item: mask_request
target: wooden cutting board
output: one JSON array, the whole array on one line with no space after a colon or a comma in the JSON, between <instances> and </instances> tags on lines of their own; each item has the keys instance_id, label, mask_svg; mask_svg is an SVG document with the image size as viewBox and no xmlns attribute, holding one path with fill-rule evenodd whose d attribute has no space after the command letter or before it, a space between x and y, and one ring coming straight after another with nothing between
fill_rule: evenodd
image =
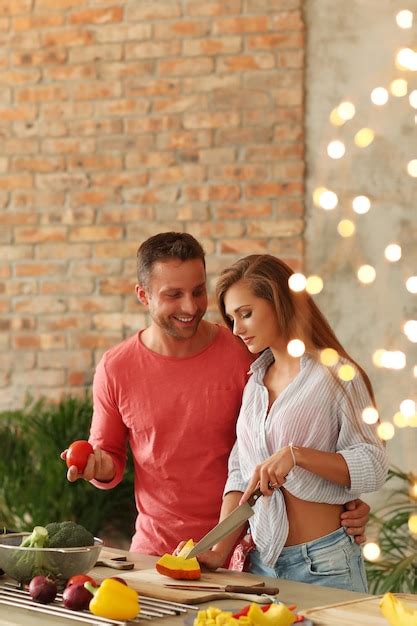
<instances>
[{"instance_id":1,"label":"wooden cutting board","mask_svg":"<svg viewBox=\"0 0 417 626\"><path fill-rule=\"evenodd\" d=\"M164 587L164 584L173 584L177 583L226 585L230 584L241 585L252 585L262 582L263 578L247 573L242 573L225 570L203 573L198 581L178 581L160 574L154 569L138 569L135 564L135 569L128 571L119 571L100 566L95 567L90 573L99 583L105 578L116 576L121 577L140 594L166 600L187 604L193 604L226 598L237 597L236 594L225 593L221 591L181 590ZM242 599L253 600L254 596L244 598L239 594Z\"/></svg>"},{"instance_id":2,"label":"wooden cutting board","mask_svg":"<svg viewBox=\"0 0 417 626\"><path fill-rule=\"evenodd\" d=\"M372 596L368 598L303 610L303 614L319 626L365 626L387 626L388 622L381 613L379 606L382 596ZM417 595L396 593L395 596L405 602L413 609L417 609Z\"/></svg>"}]
</instances>

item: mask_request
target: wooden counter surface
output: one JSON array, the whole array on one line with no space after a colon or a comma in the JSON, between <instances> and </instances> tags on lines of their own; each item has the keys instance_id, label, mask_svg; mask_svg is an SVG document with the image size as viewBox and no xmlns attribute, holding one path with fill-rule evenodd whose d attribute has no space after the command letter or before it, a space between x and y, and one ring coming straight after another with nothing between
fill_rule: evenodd
<instances>
[{"instance_id":1,"label":"wooden counter surface","mask_svg":"<svg viewBox=\"0 0 417 626\"><path fill-rule=\"evenodd\" d=\"M363 594L283 580L257 576L256 581L263 580L268 584L272 582L278 585L280 590L279 599L288 604L296 604L300 613L304 609L367 597ZM62 617L50 616L24 609L14 608L0 604L0 626L66 626L87 624L87 622L75 621ZM105 548L105 552L111 552L117 555L126 555L128 559L135 561L135 568L142 570L153 568L156 559L155 557ZM240 609L249 602L233 599L224 599L213 602L198 604L199 608L206 608L209 604L224 608ZM153 619L148 623L152 626L167 626L184 624L184 616ZM108 568L108 576L123 576L123 572ZM193 616L197 612L191 608L190 612ZM94 569L91 573L94 577ZM0 582L6 579L2 577ZM237 574L237 584L239 574Z\"/></svg>"}]
</instances>

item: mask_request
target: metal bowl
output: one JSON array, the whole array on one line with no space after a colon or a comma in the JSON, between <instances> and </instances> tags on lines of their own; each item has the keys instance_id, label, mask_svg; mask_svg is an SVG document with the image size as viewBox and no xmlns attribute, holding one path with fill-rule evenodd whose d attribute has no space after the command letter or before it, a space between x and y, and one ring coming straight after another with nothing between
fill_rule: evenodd
<instances>
[{"instance_id":1,"label":"metal bowl","mask_svg":"<svg viewBox=\"0 0 417 626\"><path fill-rule=\"evenodd\" d=\"M5 574L21 583L28 583L35 575L44 575L52 578L59 582L64 582L73 575L85 573L92 569L98 559L103 543L100 539L95 538L95 542L93 546L74 548L36 548L20 547L21 540L31 533L13 533L0 536L0 569L4 570Z\"/></svg>"}]
</instances>

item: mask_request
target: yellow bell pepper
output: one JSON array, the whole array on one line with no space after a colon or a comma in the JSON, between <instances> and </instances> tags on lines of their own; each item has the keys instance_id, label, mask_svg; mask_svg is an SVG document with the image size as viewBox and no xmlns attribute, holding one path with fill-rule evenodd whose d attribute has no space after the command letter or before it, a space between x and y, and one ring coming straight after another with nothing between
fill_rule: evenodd
<instances>
[{"instance_id":1,"label":"yellow bell pepper","mask_svg":"<svg viewBox=\"0 0 417 626\"><path fill-rule=\"evenodd\" d=\"M92 593L93 597L89 605L89 609L94 615L110 619L124 621L133 619L139 614L140 610L137 592L133 589L122 583L114 579L104 579L98 588L93 587L90 583L84 583L85 588Z\"/></svg>"},{"instance_id":2,"label":"yellow bell pepper","mask_svg":"<svg viewBox=\"0 0 417 626\"><path fill-rule=\"evenodd\" d=\"M387 620L390 626L417 626L417 610L413 609L399 599L393 594L388 592L389 593L385 593L380 603L380 608L382 613Z\"/></svg>"},{"instance_id":3,"label":"yellow bell pepper","mask_svg":"<svg viewBox=\"0 0 417 626\"><path fill-rule=\"evenodd\" d=\"M253 603L248 612L248 617L254 626L291 626L294 622L296 618L295 614L291 611L283 604L272 604L266 612L264 613L257 604Z\"/></svg>"}]
</instances>

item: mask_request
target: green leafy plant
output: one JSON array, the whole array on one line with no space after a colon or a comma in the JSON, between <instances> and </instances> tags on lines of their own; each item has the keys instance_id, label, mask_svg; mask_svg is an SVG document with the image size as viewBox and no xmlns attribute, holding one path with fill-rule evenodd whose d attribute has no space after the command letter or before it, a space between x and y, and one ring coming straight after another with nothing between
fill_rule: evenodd
<instances>
[{"instance_id":1,"label":"green leafy plant","mask_svg":"<svg viewBox=\"0 0 417 626\"><path fill-rule=\"evenodd\" d=\"M391 468L389 472L387 482L392 481L395 485L387 499L387 503L371 516L370 532L378 535L378 541L381 551L381 557L375 561L366 561L366 567L370 593L400 592L417 593L417 536L410 531L409 520L411 514L417 514L417 476L403 472L397 468Z\"/></svg>"},{"instance_id":2,"label":"green leafy plant","mask_svg":"<svg viewBox=\"0 0 417 626\"><path fill-rule=\"evenodd\" d=\"M86 527L96 536L114 536L125 542L133 535L135 512L133 488L133 466L129 456L123 481L113 490L100 490L83 480L70 484L66 478L66 467L59 454L74 440L87 438L92 414L92 403L88 394L83 399L67 397L57 404L41 400L35 402L28 400L23 409L0 413L0 525L19 531L30 530L36 525L44 525L53 521L72 520Z\"/></svg>"}]
</instances>

